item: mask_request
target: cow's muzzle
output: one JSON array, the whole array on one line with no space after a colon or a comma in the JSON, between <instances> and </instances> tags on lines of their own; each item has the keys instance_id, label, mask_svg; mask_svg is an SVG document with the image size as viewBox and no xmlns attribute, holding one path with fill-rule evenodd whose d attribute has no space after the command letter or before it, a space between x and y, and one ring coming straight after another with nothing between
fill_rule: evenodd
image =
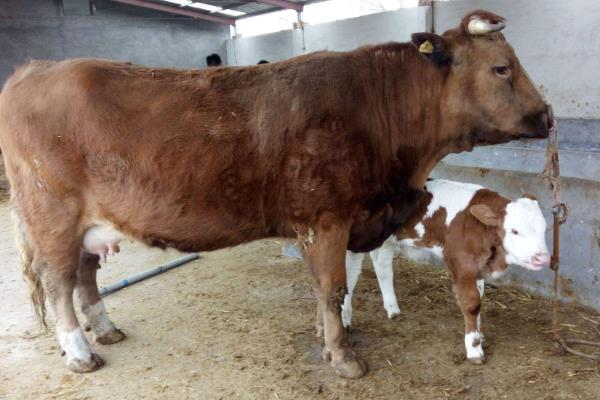
<instances>
[{"instance_id":1,"label":"cow's muzzle","mask_svg":"<svg viewBox=\"0 0 600 400\"><path fill-rule=\"evenodd\" d=\"M521 135L522 138L547 138L551 129L552 129L554 122L554 118L552 113L552 109L549 105L546 110L541 112L531 114L525 117L523 121L526 128L526 132Z\"/></svg>"}]
</instances>

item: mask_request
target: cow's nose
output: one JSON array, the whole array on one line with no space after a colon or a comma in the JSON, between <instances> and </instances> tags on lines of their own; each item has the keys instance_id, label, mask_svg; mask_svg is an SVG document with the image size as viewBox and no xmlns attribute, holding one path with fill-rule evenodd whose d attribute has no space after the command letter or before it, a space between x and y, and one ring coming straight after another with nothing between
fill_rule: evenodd
<instances>
[{"instance_id":1,"label":"cow's nose","mask_svg":"<svg viewBox=\"0 0 600 400\"><path fill-rule=\"evenodd\" d=\"M544 267L549 266L551 258L549 254L544 252L545 253L538 253L533 257L532 264L539 267Z\"/></svg>"},{"instance_id":2,"label":"cow's nose","mask_svg":"<svg viewBox=\"0 0 600 400\"><path fill-rule=\"evenodd\" d=\"M544 138L548 137L551 127L552 122L552 118L549 109L533 113L525 117L524 121L527 131L526 133L521 136L524 138Z\"/></svg>"},{"instance_id":3,"label":"cow's nose","mask_svg":"<svg viewBox=\"0 0 600 400\"><path fill-rule=\"evenodd\" d=\"M551 122L550 120L550 116L548 112L544 112L540 114L539 120L539 124L543 131L544 130L549 130L551 126L550 127Z\"/></svg>"},{"instance_id":4,"label":"cow's nose","mask_svg":"<svg viewBox=\"0 0 600 400\"><path fill-rule=\"evenodd\" d=\"M534 128L537 135L535 136L544 138L548 136L551 128L552 121L549 110L538 113L534 121Z\"/></svg>"}]
</instances>

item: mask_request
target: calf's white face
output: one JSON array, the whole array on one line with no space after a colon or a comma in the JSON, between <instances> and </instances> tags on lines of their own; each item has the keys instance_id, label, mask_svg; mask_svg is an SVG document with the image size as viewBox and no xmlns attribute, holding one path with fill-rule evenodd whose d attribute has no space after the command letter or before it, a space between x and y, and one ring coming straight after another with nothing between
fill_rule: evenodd
<instances>
[{"instance_id":1,"label":"calf's white face","mask_svg":"<svg viewBox=\"0 0 600 400\"><path fill-rule=\"evenodd\" d=\"M526 198L520 198L515 201L509 203L506 207L506 213L503 225L504 233L503 244L506 254L506 262L532 270L539 270L549 265L550 257L545 239L546 223L537 201Z\"/></svg>"}]
</instances>

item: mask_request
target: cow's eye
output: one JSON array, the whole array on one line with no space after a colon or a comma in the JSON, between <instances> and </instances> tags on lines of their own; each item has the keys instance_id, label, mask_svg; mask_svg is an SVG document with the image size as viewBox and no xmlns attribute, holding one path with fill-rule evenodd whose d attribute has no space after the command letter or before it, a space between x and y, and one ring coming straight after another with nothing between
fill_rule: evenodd
<instances>
[{"instance_id":1,"label":"cow's eye","mask_svg":"<svg viewBox=\"0 0 600 400\"><path fill-rule=\"evenodd\" d=\"M516 229L512 229L511 232L513 235L518 235L519 233Z\"/></svg>"},{"instance_id":2,"label":"cow's eye","mask_svg":"<svg viewBox=\"0 0 600 400\"><path fill-rule=\"evenodd\" d=\"M495 74L501 77L506 77L510 75L510 68L507 66L494 66L492 69Z\"/></svg>"}]
</instances>

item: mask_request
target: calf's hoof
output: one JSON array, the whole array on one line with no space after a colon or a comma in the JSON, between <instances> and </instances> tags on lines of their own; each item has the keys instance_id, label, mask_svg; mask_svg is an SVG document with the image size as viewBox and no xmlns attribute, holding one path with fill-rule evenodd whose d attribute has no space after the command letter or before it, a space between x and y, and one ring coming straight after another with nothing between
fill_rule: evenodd
<instances>
[{"instance_id":1,"label":"calf's hoof","mask_svg":"<svg viewBox=\"0 0 600 400\"><path fill-rule=\"evenodd\" d=\"M126 335L119 329L115 329L95 338L96 342L103 345L108 345L117 343L125 339Z\"/></svg>"},{"instance_id":2,"label":"calf's hoof","mask_svg":"<svg viewBox=\"0 0 600 400\"><path fill-rule=\"evenodd\" d=\"M87 358L71 358L67 361L67 365L70 370L76 373L85 373L94 371L102 367L105 363L101 357L95 353L90 353Z\"/></svg>"},{"instance_id":3,"label":"calf's hoof","mask_svg":"<svg viewBox=\"0 0 600 400\"><path fill-rule=\"evenodd\" d=\"M482 356L467 358L470 363L477 365L483 365L485 362L485 356L481 355Z\"/></svg>"},{"instance_id":4,"label":"calf's hoof","mask_svg":"<svg viewBox=\"0 0 600 400\"><path fill-rule=\"evenodd\" d=\"M401 314L400 310L396 310L398 311L388 311L388 317L390 320L397 319L401 316Z\"/></svg>"}]
</instances>

